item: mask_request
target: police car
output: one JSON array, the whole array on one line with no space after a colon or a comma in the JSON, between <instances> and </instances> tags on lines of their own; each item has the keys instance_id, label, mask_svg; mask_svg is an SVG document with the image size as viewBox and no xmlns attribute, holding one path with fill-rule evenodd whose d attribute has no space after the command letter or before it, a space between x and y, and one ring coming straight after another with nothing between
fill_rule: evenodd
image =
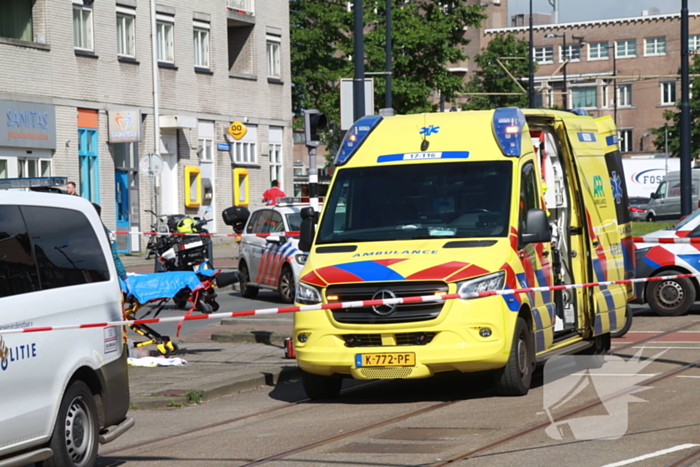
<instances>
[{"instance_id":1,"label":"police car","mask_svg":"<svg viewBox=\"0 0 700 467\"><path fill-rule=\"evenodd\" d=\"M300 209L310 206L308 198L278 198L276 205L259 208L253 211L248 219L240 239L239 273L241 294L247 298L255 298L260 289L276 290L284 303L293 303L297 279L307 256L298 249L298 236L286 236L284 232L298 232L301 224ZM257 234L270 234L264 237Z\"/></svg>"},{"instance_id":2,"label":"police car","mask_svg":"<svg viewBox=\"0 0 700 467\"><path fill-rule=\"evenodd\" d=\"M697 244L685 243L660 243L656 241L650 241L646 243L636 243L636 277L640 278L686 274L700 274L700 252ZM654 312L663 316L678 316L686 313L698 298L699 285L697 277L691 277L641 283L637 283L635 287L637 303L647 303ZM645 235L643 239L671 239L694 238L700 237L700 209L668 228Z\"/></svg>"}]
</instances>

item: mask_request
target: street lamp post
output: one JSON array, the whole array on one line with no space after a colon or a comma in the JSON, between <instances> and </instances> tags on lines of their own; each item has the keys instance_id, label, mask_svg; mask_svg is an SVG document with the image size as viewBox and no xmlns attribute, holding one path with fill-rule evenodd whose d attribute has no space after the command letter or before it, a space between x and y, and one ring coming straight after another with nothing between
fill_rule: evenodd
<instances>
[{"instance_id":1,"label":"street lamp post","mask_svg":"<svg viewBox=\"0 0 700 467\"><path fill-rule=\"evenodd\" d=\"M568 110L568 100L567 77L567 67L569 59L569 55L567 48L566 37L566 33L560 34L548 33L543 37L548 38L560 37L563 41L562 45L564 62L562 69L563 73L563 106L565 110ZM585 41L584 37L576 36L572 35L572 39L578 41L580 45L584 45Z\"/></svg>"}]
</instances>

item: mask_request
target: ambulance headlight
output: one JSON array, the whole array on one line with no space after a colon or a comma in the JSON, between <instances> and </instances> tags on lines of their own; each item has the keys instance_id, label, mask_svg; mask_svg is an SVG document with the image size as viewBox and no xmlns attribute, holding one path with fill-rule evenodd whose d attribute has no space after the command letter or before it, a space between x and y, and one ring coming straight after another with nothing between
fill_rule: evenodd
<instances>
[{"instance_id":1,"label":"ambulance headlight","mask_svg":"<svg viewBox=\"0 0 700 467\"><path fill-rule=\"evenodd\" d=\"M300 303L308 305L318 304L322 302L321 296L319 292L316 288L306 284L299 282L296 291L296 295L295 300Z\"/></svg>"},{"instance_id":2,"label":"ambulance headlight","mask_svg":"<svg viewBox=\"0 0 700 467\"><path fill-rule=\"evenodd\" d=\"M505 271L499 271L499 272L457 283L458 286L457 293L468 293L490 291L503 289L505 278Z\"/></svg>"}]
</instances>

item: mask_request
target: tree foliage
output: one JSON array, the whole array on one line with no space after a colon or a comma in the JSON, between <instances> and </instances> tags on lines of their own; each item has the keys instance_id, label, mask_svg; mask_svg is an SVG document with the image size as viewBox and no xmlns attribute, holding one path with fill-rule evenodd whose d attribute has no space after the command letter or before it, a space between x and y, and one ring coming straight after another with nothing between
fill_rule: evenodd
<instances>
[{"instance_id":1,"label":"tree foliage","mask_svg":"<svg viewBox=\"0 0 700 467\"><path fill-rule=\"evenodd\" d=\"M665 110L663 114L666 124L658 128L649 129L656 138L652 141L658 151L665 151L665 140L666 126L668 126L668 152L674 157L680 157L680 90L678 92L676 105L678 111ZM690 106L691 132L690 144L692 157L697 158L700 151L700 125L698 125L700 117L700 93L693 92L689 101ZM700 56L694 56L689 68L689 75L700 75ZM690 82L693 89L700 89L700 76L693 78Z\"/></svg>"},{"instance_id":2,"label":"tree foliage","mask_svg":"<svg viewBox=\"0 0 700 467\"><path fill-rule=\"evenodd\" d=\"M511 34L500 34L493 38L488 44L475 58L478 67L472 78L467 84L467 93L493 93L489 95L471 95L464 108L474 110L480 110L511 106L522 107L528 107L528 95L515 83L516 79L526 91L527 89L527 80L522 79L529 77L528 48L528 42L517 38ZM520 93L522 94L504 95L495 93Z\"/></svg>"},{"instance_id":3,"label":"tree foliage","mask_svg":"<svg viewBox=\"0 0 700 467\"><path fill-rule=\"evenodd\" d=\"M437 89L449 99L464 89L462 79L446 70L447 65L466 59L461 47L469 42L463 38L465 28L479 27L484 17L484 8L478 5L468 5L466 0L432 0L418 1L392 0L392 106L397 114L408 114L435 110L430 98ZM353 11L348 11L347 2L319 0L290 0L291 46L293 93L293 111L299 117L304 108L316 108L327 115L330 121L339 122L339 78L353 78ZM363 0L364 26L365 72L383 72L385 68L385 0ZM375 78L375 107L383 108L385 100L385 77L378 74Z\"/></svg>"}]
</instances>

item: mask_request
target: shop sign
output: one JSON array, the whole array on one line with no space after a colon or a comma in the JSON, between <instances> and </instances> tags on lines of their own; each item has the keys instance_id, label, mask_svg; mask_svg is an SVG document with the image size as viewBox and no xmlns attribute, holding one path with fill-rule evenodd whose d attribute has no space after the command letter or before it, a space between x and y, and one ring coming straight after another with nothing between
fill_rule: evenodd
<instances>
[{"instance_id":1,"label":"shop sign","mask_svg":"<svg viewBox=\"0 0 700 467\"><path fill-rule=\"evenodd\" d=\"M55 107L52 105L0 100L0 108L4 117L3 122L0 126L0 147L8 147L56 149L56 126Z\"/></svg>"},{"instance_id":2,"label":"shop sign","mask_svg":"<svg viewBox=\"0 0 700 467\"><path fill-rule=\"evenodd\" d=\"M109 135L108 140L111 143L136 142L141 141L141 113L140 109L122 109L124 110L108 111L108 131Z\"/></svg>"}]
</instances>

